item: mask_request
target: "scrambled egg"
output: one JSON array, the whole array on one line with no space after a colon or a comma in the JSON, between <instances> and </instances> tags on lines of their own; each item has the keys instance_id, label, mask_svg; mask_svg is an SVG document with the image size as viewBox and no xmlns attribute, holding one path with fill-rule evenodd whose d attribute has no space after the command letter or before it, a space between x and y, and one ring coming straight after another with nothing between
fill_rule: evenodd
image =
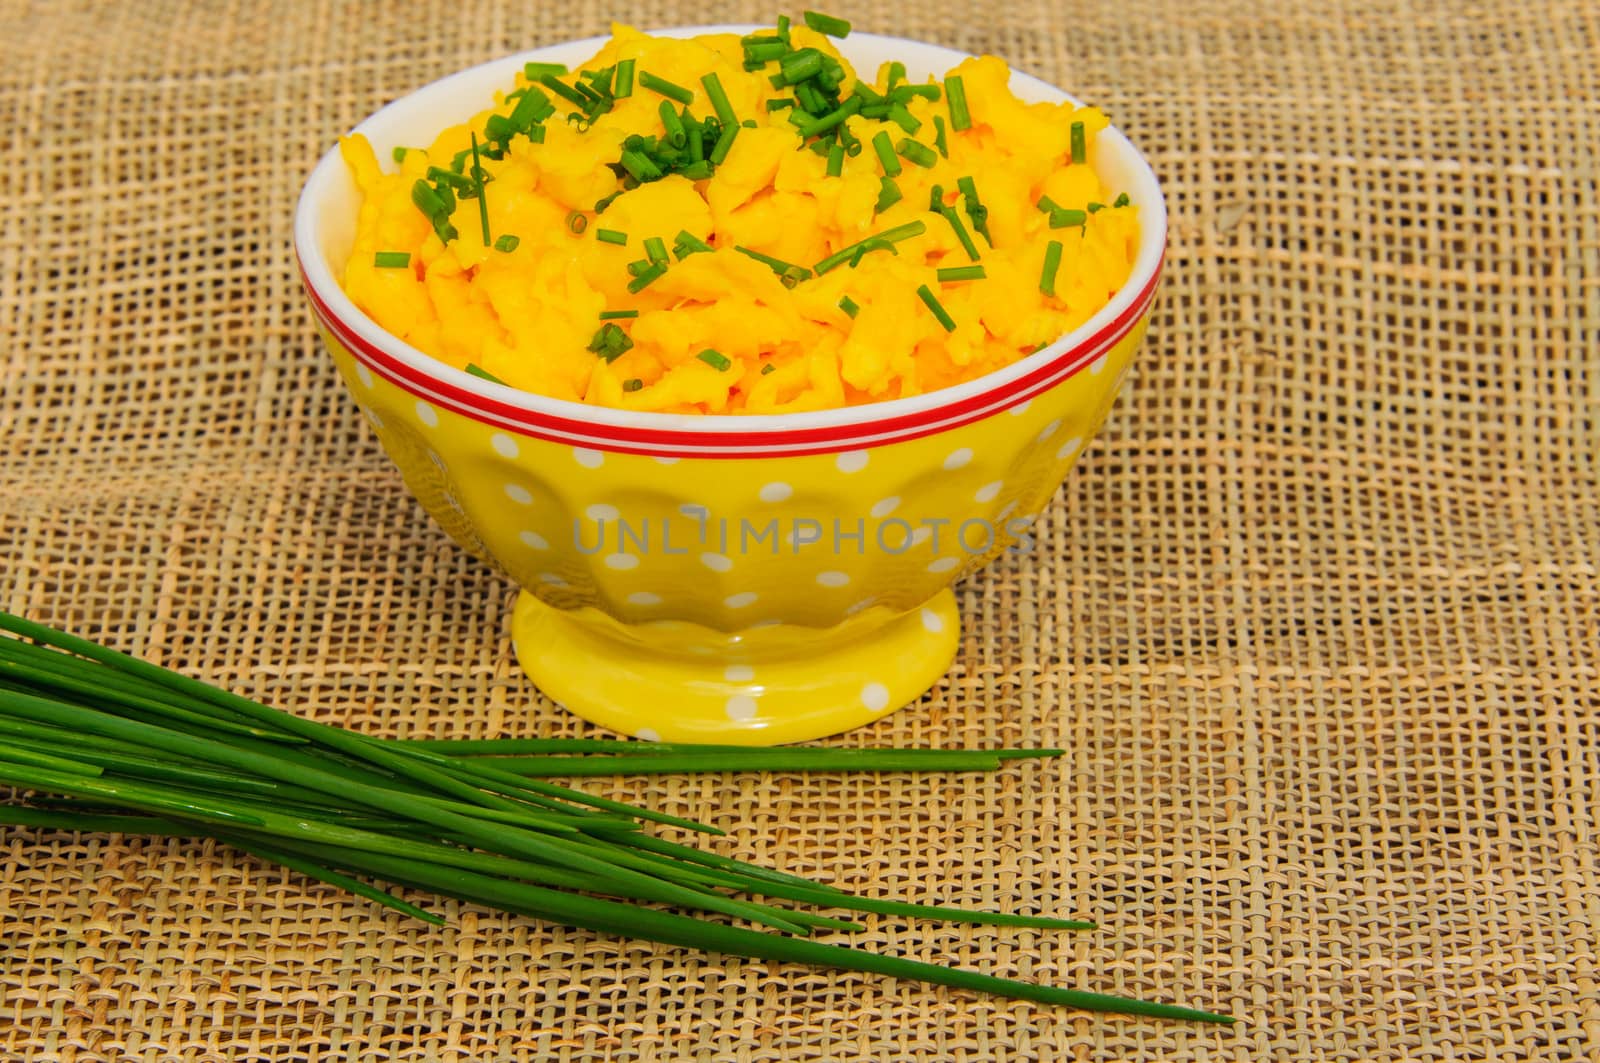
<instances>
[{"instance_id":1,"label":"scrambled egg","mask_svg":"<svg viewBox=\"0 0 1600 1063\"><path fill-rule=\"evenodd\" d=\"M1134 210L1094 172L1094 135L1108 123L1097 109L1018 101L1008 89L1009 68L996 57L968 59L951 71L963 84L971 127L952 129L950 95L903 101L911 122L850 116L843 124L862 148L829 177L827 156L808 149L782 100L795 99L795 88L771 84L780 63L746 71L741 37L656 38L619 24L602 50L562 82L633 59L636 69L693 91L689 114L704 119L713 108L701 78L715 71L742 129L710 177L667 176L634 184L617 165L629 135L665 137L662 95L640 84L589 122L564 120L567 101L543 124L542 142L514 135L494 160L480 153L490 242L485 242L477 198L458 198L448 220L456 235L444 243L433 221L413 200L413 186L481 141L492 115L511 115L515 92L386 170L362 136L344 137L341 148L364 197L343 284L355 304L393 335L457 368L473 366L512 386L543 395L625 409L719 414L794 412L887 400L946 387L998 369L1073 329L1103 307L1130 274L1138 237ZM872 144L878 132L925 145L930 167L898 154L897 200L877 211L887 168ZM685 232L713 250L670 255L664 273L630 292L651 236L673 249ZM841 248L915 221L925 231L817 274L816 265ZM826 37L799 26L788 31L791 48L815 48L844 69L838 99L848 101L858 77ZM979 252L974 264L949 218L931 208L935 186ZM966 177L986 213L986 235L977 231L957 182ZM596 353L597 333L609 325L632 343L619 353ZM807 278L788 286L777 268L734 247L805 268ZM982 266L982 279L940 281L939 268ZM1052 285L1044 281L1051 241L1061 244ZM888 65L869 84L879 95L889 91ZM925 287L955 327L947 329L920 290ZM1073 123L1082 124L1080 163L1073 163ZM599 239L601 229L627 236L623 245ZM627 310L635 317L601 320L601 312Z\"/></svg>"}]
</instances>

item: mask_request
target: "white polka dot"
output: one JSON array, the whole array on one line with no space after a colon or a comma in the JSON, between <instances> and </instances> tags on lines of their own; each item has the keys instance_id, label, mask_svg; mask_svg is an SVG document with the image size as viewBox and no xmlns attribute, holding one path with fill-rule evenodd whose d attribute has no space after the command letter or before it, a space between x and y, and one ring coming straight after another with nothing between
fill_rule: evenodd
<instances>
[{"instance_id":1,"label":"white polka dot","mask_svg":"<svg viewBox=\"0 0 1600 1063\"><path fill-rule=\"evenodd\" d=\"M754 717L757 711L757 704L756 699L748 695L740 694L729 697L725 705L725 712L729 719L736 721L746 721Z\"/></svg>"},{"instance_id":2,"label":"white polka dot","mask_svg":"<svg viewBox=\"0 0 1600 1063\"><path fill-rule=\"evenodd\" d=\"M974 497L976 501L986 503L992 501L998 494L1004 485L1004 481L994 481L983 486L975 493Z\"/></svg>"},{"instance_id":3,"label":"white polka dot","mask_svg":"<svg viewBox=\"0 0 1600 1063\"><path fill-rule=\"evenodd\" d=\"M869 512L874 519L881 519L890 515L899 507L901 500L898 496L890 496L879 501L872 506Z\"/></svg>"},{"instance_id":4,"label":"white polka dot","mask_svg":"<svg viewBox=\"0 0 1600 1063\"><path fill-rule=\"evenodd\" d=\"M724 603L728 608L739 609L747 607L758 600L758 595L754 592L740 592L725 598Z\"/></svg>"},{"instance_id":5,"label":"white polka dot","mask_svg":"<svg viewBox=\"0 0 1600 1063\"><path fill-rule=\"evenodd\" d=\"M549 543L543 536L536 532L529 530L519 533L519 540L525 545L532 549L543 550L549 549Z\"/></svg>"},{"instance_id":6,"label":"white polka dot","mask_svg":"<svg viewBox=\"0 0 1600 1063\"><path fill-rule=\"evenodd\" d=\"M371 371L363 364L358 361L355 365L355 371L359 381L365 387L370 389L375 386L375 381Z\"/></svg>"},{"instance_id":7,"label":"white polka dot","mask_svg":"<svg viewBox=\"0 0 1600 1063\"><path fill-rule=\"evenodd\" d=\"M447 471L447 467L445 462L441 455L431 449L427 449L426 454L432 464L442 473Z\"/></svg>"},{"instance_id":8,"label":"white polka dot","mask_svg":"<svg viewBox=\"0 0 1600 1063\"><path fill-rule=\"evenodd\" d=\"M1027 412L1031 405L1031 399L1028 399L1010 408L1009 413L1014 416L1019 416Z\"/></svg>"},{"instance_id":9,"label":"white polka dot","mask_svg":"<svg viewBox=\"0 0 1600 1063\"><path fill-rule=\"evenodd\" d=\"M604 456L602 452L588 448L574 447L573 452L574 459L582 466L590 469L600 467L604 461Z\"/></svg>"},{"instance_id":10,"label":"white polka dot","mask_svg":"<svg viewBox=\"0 0 1600 1063\"><path fill-rule=\"evenodd\" d=\"M698 520L704 518L709 515L709 510L704 506L693 502L679 505L679 512L684 515Z\"/></svg>"},{"instance_id":11,"label":"white polka dot","mask_svg":"<svg viewBox=\"0 0 1600 1063\"><path fill-rule=\"evenodd\" d=\"M845 586L849 584L850 578L848 574L840 571L825 571L817 574L816 581L819 585L836 588Z\"/></svg>"},{"instance_id":12,"label":"white polka dot","mask_svg":"<svg viewBox=\"0 0 1600 1063\"><path fill-rule=\"evenodd\" d=\"M852 616L874 605L879 600L874 596L868 597L854 603L846 609L846 615Z\"/></svg>"},{"instance_id":13,"label":"white polka dot","mask_svg":"<svg viewBox=\"0 0 1600 1063\"><path fill-rule=\"evenodd\" d=\"M789 498L793 494L793 489L789 484L782 482L773 482L765 485L759 490L759 497L763 502L772 503L779 503Z\"/></svg>"},{"instance_id":14,"label":"white polka dot","mask_svg":"<svg viewBox=\"0 0 1600 1063\"><path fill-rule=\"evenodd\" d=\"M619 510L614 506L602 503L590 505L585 511L588 518L596 522L617 520L619 516Z\"/></svg>"},{"instance_id":15,"label":"white polka dot","mask_svg":"<svg viewBox=\"0 0 1600 1063\"><path fill-rule=\"evenodd\" d=\"M733 561L725 555L708 552L701 555L700 559L703 564L714 571L726 573L733 568Z\"/></svg>"},{"instance_id":16,"label":"white polka dot","mask_svg":"<svg viewBox=\"0 0 1600 1063\"><path fill-rule=\"evenodd\" d=\"M658 463L664 465L673 465L678 463L681 459L676 457L654 456L653 460Z\"/></svg>"},{"instance_id":17,"label":"white polka dot","mask_svg":"<svg viewBox=\"0 0 1600 1063\"><path fill-rule=\"evenodd\" d=\"M1059 459L1064 459L1070 456L1078 450L1081 442L1081 440L1077 437L1066 440L1057 451L1056 456Z\"/></svg>"},{"instance_id":18,"label":"white polka dot","mask_svg":"<svg viewBox=\"0 0 1600 1063\"><path fill-rule=\"evenodd\" d=\"M650 728L639 728L635 733L635 737L640 740L646 742L660 742L661 738L658 732Z\"/></svg>"},{"instance_id":19,"label":"white polka dot","mask_svg":"<svg viewBox=\"0 0 1600 1063\"><path fill-rule=\"evenodd\" d=\"M519 447L516 441L510 436L503 433L494 433L491 438L491 445L496 452L505 458L516 458L519 453Z\"/></svg>"},{"instance_id":20,"label":"white polka dot","mask_svg":"<svg viewBox=\"0 0 1600 1063\"><path fill-rule=\"evenodd\" d=\"M385 423L381 416L375 411L371 409L364 408L365 415L375 429L384 429Z\"/></svg>"},{"instance_id":21,"label":"white polka dot","mask_svg":"<svg viewBox=\"0 0 1600 1063\"><path fill-rule=\"evenodd\" d=\"M860 694L861 703L871 711L881 712L888 707L890 694L887 687L880 683L872 682L863 687Z\"/></svg>"},{"instance_id":22,"label":"white polka dot","mask_svg":"<svg viewBox=\"0 0 1600 1063\"><path fill-rule=\"evenodd\" d=\"M863 449L841 453L835 459L836 468L843 473L855 473L864 468L868 462L868 454Z\"/></svg>"},{"instance_id":23,"label":"white polka dot","mask_svg":"<svg viewBox=\"0 0 1600 1063\"><path fill-rule=\"evenodd\" d=\"M727 666L724 672L724 677L728 682L745 683L753 681L755 676L754 668L748 665L735 664Z\"/></svg>"},{"instance_id":24,"label":"white polka dot","mask_svg":"<svg viewBox=\"0 0 1600 1063\"><path fill-rule=\"evenodd\" d=\"M1011 515L1018 507L1018 500L1013 500L1005 505L996 516L996 521L1003 521Z\"/></svg>"},{"instance_id":25,"label":"white polka dot","mask_svg":"<svg viewBox=\"0 0 1600 1063\"><path fill-rule=\"evenodd\" d=\"M415 404L415 412L419 421L428 427L435 427L439 424L438 412L431 405L419 399Z\"/></svg>"},{"instance_id":26,"label":"white polka dot","mask_svg":"<svg viewBox=\"0 0 1600 1063\"><path fill-rule=\"evenodd\" d=\"M662 600L660 595L646 591L640 591L629 594L626 599L627 603L637 606L652 606L660 604Z\"/></svg>"},{"instance_id":27,"label":"white polka dot","mask_svg":"<svg viewBox=\"0 0 1600 1063\"><path fill-rule=\"evenodd\" d=\"M1061 424L1060 418L1052 421L1042 429L1037 438L1040 443L1051 437Z\"/></svg>"},{"instance_id":28,"label":"white polka dot","mask_svg":"<svg viewBox=\"0 0 1600 1063\"><path fill-rule=\"evenodd\" d=\"M507 484L504 489L507 496L513 501L522 505L532 504L532 493L526 488L518 484Z\"/></svg>"},{"instance_id":29,"label":"white polka dot","mask_svg":"<svg viewBox=\"0 0 1600 1063\"><path fill-rule=\"evenodd\" d=\"M614 553L607 556L604 563L609 568L620 571L625 571L637 568L641 560L635 555L623 553Z\"/></svg>"},{"instance_id":30,"label":"white polka dot","mask_svg":"<svg viewBox=\"0 0 1600 1063\"><path fill-rule=\"evenodd\" d=\"M933 610L924 608L920 614L923 627L930 633L941 633L944 629L945 623L942 617Z\"/></svg>"},{"instance_id":31,"label":"white polka dot","mask_svg":"<svg viewBox=\"0 0 1600 1063\"><path fill-rule=\"evenodd\" d=\"M781 618L767 618L750 624L747 630L754 630L782 626L784 622Z\"/></svg>"},{"instance_id":32,"label":"white polka dot","mask_svg":"<svg viewBox=\"0 0 1600 1063\"><path fill-rule=\"evenodd\" d=\"M543 582L549 585L558 587L567 585L567 581L558 574L549 572L539 573L539 579Z\"/></svg>"},{"instance_id":33,"label":"white polka dot","mask_svg":"<svg viewBox=\"0 0 1600 1063\"><path fill-rule=\"evenodd\" d=\"M913 547L921 545L931 539L933 534L932 528L925 524L913 531L908 543Z\"/></svg>"},{"instance_id":34,"label":"white polka dot","mask_svg":"<svg viewBox=\"0 0 1600 1063\"><path fill-rule=\"evenodd\" d=\"M1090 364L1089 368L1090 374L1098 374L1103 371L1107 363L1107 354L1102 354Z\"/></svg>"},{"instance_id":35,"label":"white polka dot","mask_svg":"<svg viewBox=\"0 0 1600 1063\"><path fill-rule=\"evenodd\" d=\"M927 571L937 573L947 572L956 567L961 560L957 557L952 556L936 559L927 566Z\"/></svg>"},{"instance_id":36,"label":"white polka dot","mask_svg":"<svg viewBox=\"0 0 1600 1063\"><path fill-rule=\"evenodd\" d=\"M943 466L946 470L955 470L967 465L973 457L973 452L970 448L964 447L956 450L948 455L944 461Z\"/></svg>"}]
</instances>

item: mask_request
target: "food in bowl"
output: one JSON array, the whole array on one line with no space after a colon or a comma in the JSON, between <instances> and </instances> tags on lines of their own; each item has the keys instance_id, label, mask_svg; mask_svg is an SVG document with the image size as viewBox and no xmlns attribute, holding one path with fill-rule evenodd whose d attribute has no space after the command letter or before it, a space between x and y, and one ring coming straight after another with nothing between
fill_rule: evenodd
<instances>
[{"instance_id":1,"label":"food in bowl","mask_svg":"<svg viewBox=\"0 0 1600 1063\"><path fill-rule=\"evenodd\" d=\"M1065 101L1023 101L1011 92L1008 65L995 57L967 58L940 77L909 78L901 62L883 62L866 81L819 28L843 37L845 24L809 14L805 24L687 38L649 35L623 25L581 66L530 61L489 107L418 148L397 148L388 167L359 132L341 142L363 200L342 284L354 303L388 332L449 365L537 394L623 410L708 414L789 414L904 398L968 382L1015 362L1091 319L1128 280L1140 245L1136 203L1097 174L1095 139L1108 121L1099 110Z\"/></svg>"},{"instance_id":2,"label":"food in bowl","mask_svg":"<svg viewBox=\"0 0 1600 1063\"><path fill-rule=\"evenodd\" d=\"M1088 141L1094 171L1107 189L1129 196L1138 246L1129 276L1103 308L1046 346L971 380L918 394L822 409L737 414L619 409L502 385L409 343L356 306L341 281L353 254L365 197L338 145L325 154L308 179L296 213L295 242L306 294L320 333L350 393L421 506L460 546L494 566L521 590L509 626L512 649L525 672L550 700L601 726L645 738L757 745L801 741L868 724L915 700L949 670L961 638L954 583L1004 553L1033 551L1061 538L1030 529L1107 415L1144 335L1161 273L1167 223L1159 182L1133 143L1109 125ZM462 70L394 101L356 126L384 162L420 135L469 121L530 62L582 67L605 42L569 41ZM837 48L859 71L903 61L909 84L942 77L972 57L922 42L853 32ZM1015 71L1008 86L1021 100L1078 106L1056 87ZM663 29L668 38L776 35L755 26Z\"/></svg>"}]
</instances>

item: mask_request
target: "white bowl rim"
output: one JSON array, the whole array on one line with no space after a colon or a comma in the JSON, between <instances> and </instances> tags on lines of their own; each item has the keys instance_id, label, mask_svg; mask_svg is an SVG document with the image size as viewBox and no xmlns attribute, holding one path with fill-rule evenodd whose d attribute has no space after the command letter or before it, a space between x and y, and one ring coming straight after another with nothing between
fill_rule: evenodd
<instances>
[{"instance_id":1,"label":"white bowl rim","mask_svg":"<svg viewBox=\"0 0 1600 1063\"><path fill-rule=\"evenodd\" d=\"M608 428L660 437L779 437L871 427L889 422L925 421L948 408L974 408L990 393L1034 375L1104 337L1118 321L1136 320L1135 305L1151 300L1164 260L1168 220L1159 182L1145 157L1114 124L1099 132L1097 145L1108 146L1131 171L1131 188L1140 228L1138 251L1130 276L1107 304L1080 326L1037 351L989 373L955 385L907 397L813 411L758 414L690 414L624 410L531 393L470 374L421 351L383 329L350 300L316 246L321 199L345 167L337 144L324 153L307 180L296 205L294 244L304 284L313 298L346 332L376 348L419 376L500 409L566 422L582 422L594 435L594 445L603 446ZM523 63L547 58L551 52L589 47L591 54L612 38L608 35L551 44L477 64L431 82L389 103L359 123L351 132L363 132L372 124L460 80L483 76L492 68L505 68L507 76ZM942 46L888 35L855 32L838 45L848 59L851 41L867 41L913 49L951 67L972 55ZM730 33L745 34L769 28L753 24L717 24L648 30L654 36L681 37ZM1061 89L1012 67L1012 87L1022 84L1049 97L1084 105ZM873 445L874 439L861 435L853 445Z\"/></svg>"}]
</instances>

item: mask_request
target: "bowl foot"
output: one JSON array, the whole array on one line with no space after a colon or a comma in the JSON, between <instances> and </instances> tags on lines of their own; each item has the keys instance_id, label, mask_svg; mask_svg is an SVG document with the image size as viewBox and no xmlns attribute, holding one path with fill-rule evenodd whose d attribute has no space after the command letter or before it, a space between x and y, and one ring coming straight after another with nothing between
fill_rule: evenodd
<instances>
[{"instance_id":1,"label":"bowl foot","mask_svg":"<svg viewBox=\"0 0 1600 1063\"><path fill-rule=\"evenodd\" d=\"M868 609L835 628L823 630L776 624L729 635L681 622L619 623L592 609L559 610L524 592L517 599L512 620L513 646L523 670L546 695L583 719L621 733L656 741L743 745L772 745L816 739L868 724L914 701L950 668L959 639L959 619L952 591L944 589L922 607L898 614L880 608Z\"/></svg>"}]
</instances>

